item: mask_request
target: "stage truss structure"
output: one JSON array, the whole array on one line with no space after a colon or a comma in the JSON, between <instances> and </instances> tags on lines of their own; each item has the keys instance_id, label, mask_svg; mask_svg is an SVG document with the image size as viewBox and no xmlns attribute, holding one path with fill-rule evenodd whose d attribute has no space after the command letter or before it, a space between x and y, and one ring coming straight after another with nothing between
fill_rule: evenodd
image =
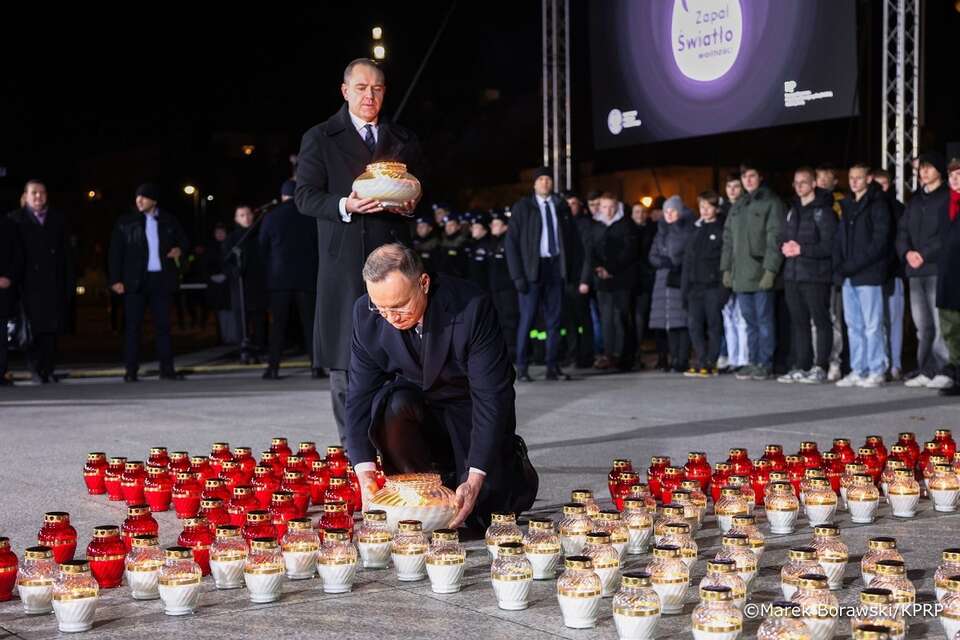
<instances>
[{"instance_id":1,"label":"stage truss structure","mask_svg":"<svg viewBox=\"0 0 960 640\"><path fill-rule=\"evenodd\" d=\"M883 22L884 50L882 66L883 109L881 126L882 160L883 167L893 174L897 197L902 203L908 183L913 191L917 185L917 176L912 164L919 151L920 79L920 33L921 17L920 0L883 0Z\"/></svg>"},{"instance_id":2,"label":"stage truss structure","mask_svg":"<svg viewBox=\"0 0 960 640\"><path fill-rule=\"evenodd\" d=\"M543 165L552 168L555 190L572 189L572 164L570 78L569 0L542 0L542 48L543 146Z\"/></svg>"}]
</instances>

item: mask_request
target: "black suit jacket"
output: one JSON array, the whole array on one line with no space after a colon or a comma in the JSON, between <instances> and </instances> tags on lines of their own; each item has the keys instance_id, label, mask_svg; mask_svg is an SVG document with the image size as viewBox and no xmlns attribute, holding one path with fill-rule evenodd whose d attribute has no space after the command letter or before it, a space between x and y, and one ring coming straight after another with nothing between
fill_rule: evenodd
<instances>
[{"instance_id":1,"label":"black suit jacket","mask_svg":"<svg viewBox=\"0 0 960 640\"><path fill-rule=\"evenodd\" d=\"M109 252L109 279L111 284L122 282L127 293L135 293L140 291L147 274L149 255L146 233L145 213L135 212L120 217L113 228ZM182 227L177 219L171 214L161 209L158 213L158 224L159 252L164 283L170 293L178 288L179 267L174 259L166 257L172 248L179 247L182 253L181 260L185 260L189 249L189 243Z\"/></svg>"},{"instance_id":2,"label":"black suit jacket","mask_svg":"<svg viewBox=\"0 0 960 640\"><path fill-rule=\"evenodd\" d=\"M511 276L518 289L522 289L524 284L539 281L540 243L543 225L539 205L534 194L523 198L513 205L506 237L507 258ZM570 279L568 274L573 274L571 260L577 253L572 247L572 243L577 241L577 231L573 226L573 219L566 201L553 193L550 197L556 213L557 224L559 259L564 280Z\"/></svg>"},{"instance_id":3,"label":"black suit jacket","mask_svg":"<svg viewBox=\"0 0 960 640\"><path fill-rule=\"evenodd\" d=\"M410 352L401 333L378 314L368 309L368 295L361 296L354 306L353 336L346 407L346 450L353 464L375 460L376 450L370 438L370 429L382 416L383 403L389 391L399 384L420 389L439 424L445 425L454 452L456 472L461 482L466 479L469 468L475 467L488 473L480 500L496 495L498 504L512 504L510 496L527 488L515 468L515 411L514 372L490 296L468 281L442 275L432 279L429 302L423 323L423 365Z\"/></svg>"},{"instance_id":4,"label":"black suit jacket","mask_svg":"<svg viewBox=\"0 0 960 640\"><path fill-rule=\"evenodd\" d=\"M36 333L54 333L63 329L67 303L74 292L73 267L69 252L66 217L58 210L48 209L43 226L39 223L33 213L24 208L11 213L10 218L16 227L19 265L14 269L20 276L19 291L32 330Z\"/></svg>"},{"instance_id":5,"label":"black suit jacket","mask_svg":"<svg viewBox=\"0 0 960 640\"><path fill-rule=\"evenodd\" d=\"M281 204L267 213L261 224L259 234L260 254L267 271L266 278L267 290L273 290L316 291L318 256L316 227L313 220L300 214L294 201L290 200Z\"/></svg>"},{"instance_id":6,"label":"black suit jacket","mask_svg":"<svg viewBox=\"0 0 960 640\"><path fill-rule=\"evenodd\" d=\"M314 355L315 366L346 370L349 366L353 303L365 290L361 274L363 264L371 251L381 245L394 242L410 243L409 218L391 213L354 215L350 224L342 221L339 210L340 199L350 194L354 180L364 172L367 164L377 160L394 160L406 163L409 171L422 181L423 162L417 137L407 129L380 118L377 145L372 155L352 124L346 104L327 121L310 128L303 136L297 164L295 201L300 212L317 220L318 249L317 296Z\"/></svg>"}]
</instances>

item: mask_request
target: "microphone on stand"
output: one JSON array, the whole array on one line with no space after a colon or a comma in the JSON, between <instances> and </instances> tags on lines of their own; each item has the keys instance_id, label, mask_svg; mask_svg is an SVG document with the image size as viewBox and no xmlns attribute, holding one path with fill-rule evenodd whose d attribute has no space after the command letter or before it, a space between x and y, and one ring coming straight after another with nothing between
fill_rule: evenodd
<instances>
[{"instance_id":1,"label":"microphone on stand","mask_svg":"<svg viewBox=\"0 0 960 640\"><path fill-rule=\"evenodd\" d=\"M275 198L268 202L254 209L254 213L255 215L259 213L263 212L270 208L279 204L279 200Z\"/></svg>"}]
</instances>

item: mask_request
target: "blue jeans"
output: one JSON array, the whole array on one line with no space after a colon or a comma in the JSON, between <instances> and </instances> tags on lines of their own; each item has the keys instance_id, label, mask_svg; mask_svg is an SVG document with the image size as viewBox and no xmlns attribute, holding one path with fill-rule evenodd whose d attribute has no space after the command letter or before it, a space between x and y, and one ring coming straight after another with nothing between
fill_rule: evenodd
<instances>
[{"instance_id":1,"label":"blue jeans","mask_svg":"<svg viewBox=\"0 0 960 640\"><path fill-rule=\"evenodd\" d=\"M886 331L884 320L884 299L882 286L853 286L847 278L843 284L843 298L844 316L847 326L850 355L851 371L861 376L885 374L888 367Z\"/></svg>"},{"instance_id":2,"label":"blue jeans","mask_svg":"<svg viewBox=\"0 0 960 640\"><path fill-rule=\"evenodd\" d=\"M775 304L773 291L758 291L751 293L737 293L736 296L746 327L748 350L748 360L750 364L772 369L775 346L775 325L774 310Z\"/></svg>"},{"instance_id":3,"label":"blue jeans","mask_svg":"<svg viewBox=\"0 0 960 640\"><path fill-rule=\"evenodd\" d=\"M937 276L909 277L909 287L911 314L917 333L917 354L918 370L931 378L938 374L949 359L949 355L943 339L936 304Z\"/></svg>"},{"instance_id":4,"label":"blue jeans","mask_svg":"<svg viewBox=\"0 0 960 640\"><path fill-rule=\"evenodd\" d=\"M889 347L888 358L892 367L902 372L902 357L903 331L905 307L904 282L902 278L894 278L884 286L884 293L886 300L886 323L889 339Z\"/></svg>"}]
</instances>

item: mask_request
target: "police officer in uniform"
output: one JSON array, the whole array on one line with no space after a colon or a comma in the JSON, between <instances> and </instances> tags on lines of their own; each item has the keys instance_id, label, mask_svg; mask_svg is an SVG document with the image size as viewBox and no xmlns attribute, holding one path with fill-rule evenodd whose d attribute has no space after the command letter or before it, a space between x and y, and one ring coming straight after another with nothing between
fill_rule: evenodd
<instances>
[{"instance_id":1,"label":"police officer in uniform","mask_svg":"<svg viewBox=\"0 0 960 640\"><path fill-rule=\"evenodd\" d=\"M442 273L460 278L466 278L467 272L467 254L466 250L467 238L461 231L461 223L459 214L449 212L443 219L443 233L439 243L440 259L437 265L437 271Z\"/></svg>"},{"instance_id":2,"label":"police officer in uniform","mask_svg":"<svg viewBox=\"0 0 960 640\"><path fill-rule=\"evenodd\" d=\"M482 212L477 212L471 215L470 227L471 239L468 245L468 279L472 281L485 290L492 291L489 267L491 257L494 251L495 240L489 232L488 222L489 216Z\"/></svg>"},{"instance_id":3,"label":"police officer in uniform","mask_svg":"<svg viewBox=\"0 0 960 640\"><path fill-rule=\"evenodd\" d=\"M429 217L419 217L416 221L414 238L412 244L413 249L418 253L426 271L431 274L436 272L439 259L439 238L435 228L433 219Z\"/></svg>"}]
</instances>

